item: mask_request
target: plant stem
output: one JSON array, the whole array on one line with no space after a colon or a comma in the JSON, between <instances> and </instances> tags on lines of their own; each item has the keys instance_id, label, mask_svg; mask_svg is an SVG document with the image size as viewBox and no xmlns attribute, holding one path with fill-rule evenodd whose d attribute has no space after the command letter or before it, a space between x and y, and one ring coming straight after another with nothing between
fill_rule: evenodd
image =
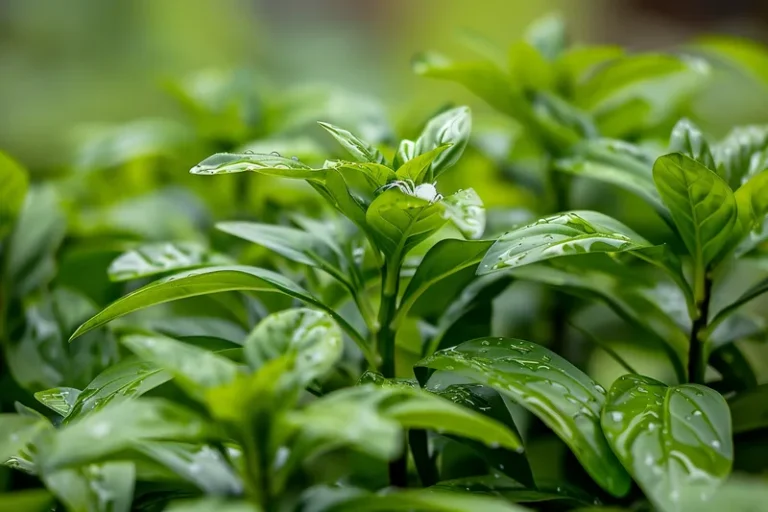
<instances>
[{"instance_id":1,"label":"plant stem","mask_svg":"<svg viewBox=\"0 0 768 512\"><path fill-rule=\"evenodd\" d=\"M381 359L380 371L385 378L392 378L396 377L395 352L395 337L396 333L392 326L397 310L397 300L399 283L400 261L387 261L381 268L381 298L378 317L378 329L376 333L376 343ZM408 441L403 431L403 451L397 458L389 463L388 473L391 487L407 487L407 465Z\"/></svg>"},{"instance_id":2,"label":"plant stem","mask_svg":"<svg viewBox=\"0 0 768 512\"><path fill-rule=\"evenodd\" d=\"M712 286L712 279L706 276L703 281L702 291L702 295L697 304L698 315L695 319L692 325L689 343L688 374L688 381L692 383L704 384L705 374L707 364L704 347L704 340L702 335L706 329L708 320Z\"/></svg>"}]
</instances>

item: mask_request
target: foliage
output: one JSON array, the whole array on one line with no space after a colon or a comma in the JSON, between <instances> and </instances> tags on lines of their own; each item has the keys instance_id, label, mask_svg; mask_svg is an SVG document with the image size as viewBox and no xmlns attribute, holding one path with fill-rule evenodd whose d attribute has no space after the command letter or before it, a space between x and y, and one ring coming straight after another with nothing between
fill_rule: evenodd
<instances>
[{"instance_id":1,"label":"foliage","mask_svg":"<svg viewBox=\"0 0 768 512\"><path fill-rule=\"evenodd\" d=\"M326 117L315 130L328 140L302 137L317 97L263 96L244 78L216 81L210 90L189 83L173 89L191 114L188 126L143 121L101 135L85 146L68 179L32 185L24 168L0 154L0 334L3 350L0 425L0 460L8 469L0 510L144 511L573 510L756 510L764 501L764 481L741 474L766 472L764 447L768 426L765 375L748 350L765 335L765 318L751 308L767 289L764 247L768 212L767 127L742 125L718 140L679 115L707 73L704 61L672 54L628 54L617 48L568 46L561 21L548 17L508 50L506 72L491 59L461 64L431 55L416 59L417 72L460 82L523 128L540 172L528 185L539 198L534 219L497 221L472 187L453 191L451 175L474 179L464 161L479 154L503 168L520 164L517 152L500 155L472 135L472 113L463 106L442 109L397 142L387 124L356 123L378 108L349 97L349 123ZM656 224L640 223L606 198L587 208L573 205L584 185L634 200ZM186 148L203 153L189 176L171 178L175 192L164 191L162 173L137 172L188 159ZM129 184L107 199L81 186L106 179L105 170ZM590 358L606 354L617 369L609 378L589 366ZM654 359L649 372L642 357L627 357L627 345Z\"/></svg>"}]
</instances>

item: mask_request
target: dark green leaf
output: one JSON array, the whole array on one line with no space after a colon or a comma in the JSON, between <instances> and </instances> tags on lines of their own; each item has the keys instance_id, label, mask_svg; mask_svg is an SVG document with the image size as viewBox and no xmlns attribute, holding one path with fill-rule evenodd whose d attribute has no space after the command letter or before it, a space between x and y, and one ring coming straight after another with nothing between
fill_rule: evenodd
<instances>
[{"instance_id":1,"label":"dark green leaf","mask_svg":"<svg viewBox=\"0 0 768 512\"><path fill-rule=\"evenodd\" d=\"M463 492L467 491L476 494L486 494L500 497L515 503L526 503L559 502L579 506L595 504L596 498L590 496L579 489L570 487L565 485L543 484L534 487L522 485L514 480L493 475L464 478L440 482L434 488Z\"/></svg>"},{"instance_id":2,"label":"dark green leaf","mask_svg":"<svg viewBox=\"0 0 768 512\"><path fill-rule=\"evenodd\" d=\"M367 143L361 140L350 132L328 123L319 122L320 126L330 133L339 144L357 160L361 162L371 162L379 164L385 164L385 159L381 152Z\"/></svg>"},{"instance_id":3,"label":"dark green leaf","mask_svg":"<svg viewBox=\"0 0 768 512\"><path fill-rule=\"evenodd\" d=\"M122 254L111 263L108 269L108 274L111 281L123 281L156 275L167 272L185 270L205 266L230 263L231 259L224 255L213 252L198 244L192 242L168 243L145 245Z\"/></svg>"},{"instance_id":4,"label":"dark green leaf","mask_svg":"<svg viewBox=\"0 0 768 512\"><path fill-rule=\"evenodd\" d=\"M475 511L492 512L524 512L525 508L504 501L496 498L429 488L420 490L408 490L383 494L372 494L353 498L326 509L326 512L360 512L377 511L386 512L424 510L439 512L471 512Z\"/></svg>"},{"instance_id":5,"label":"dark green leaf","mask_svg":"<svg viewBox=\"0 0 768 512\"><path fill-rule=\"evenodd\" d=\"M525 341L507 338L483 338L463 343L453 348L438 352L418 363L415 370L420 382L426 382L431 370L453 372L460 376L490 387L517 402L540 418L568 445L593 479L606 490L615 496L622 496L629 491L630 479L612 453L602 434L599 423L600 410L605 400L605 390L567 361L543 347Z\"/></svg>"},{"instance_id":6,"label":"dark green leaf","mask_svg":"<svg viewBox=\"0 0 768 512\"><path fill-rule=\"evenodd\" d=\"M575 211L545 218L529 225L504 234L491 248L485 256L478 269L480 275L500 270L517 267L557 257L592 252L616 252L641 249L652 245L617 220L597 212L587 211Z\"/></svg>"},{"instance_id":7,"label":"dark green leaf","mask_svg":"<svg viewBox=\"0 0 768 512\"><path fill-rule=\"evenodd\" d=\"M30 490L17 491L10 493L0 494L0 511L5 512L45 512L50 511L53 499L51 495L44 489L34 489Z\"/></svg>"},{"instance_id":8,"label":"dark green leaf","mask_svg":"<svg viewBox=\"0 0 768 512\"><path fill-rule=\"evenodd\" d=\"M737 208L734 196L727 184L715 173L689 157L679 154L661 156L654 165L653 170L654 179L662 199L667 206L681 237L694 261L699 276L725 247L737 217Z\"/></svg>"},{"instance_id":9,"label":"dark green leaf","mask_svg":"<svg viewBox=\"0 0 768 512\"><path fill-rule=\"evenodd\" d=\"M306 384L327 374L341 357L343 349L342 335L338 326L329 314L314 310L301 308L288 310L273 314L263 319L248 337L245 343L245 355L250 366L256 371L268 361L290 353L295 359L295 370Z\"/></svg>"},{"instance_id":10,"label":"dark green leaf","mask_svg":"<svg viewBox=\"0 0 768 512\"><path fill-rule=\"evenodd\" d=\"M729 405L732 418L733 432L736 434L762 429L768 427L768 384L763 384L752 389L739 393L729 401Z\"/></svg>"},{"instance_id":11,"label":"dark green leaf","mask_svg":"<svg viewBox=\"0 0 768 512\"><path fill-rule=\"evenodd\" d=\"M213 511L220 512L261 512L261 509L250 503L245 501L228 501L222 498L210 497L189 501L181 501L173 502L165 509L165 512L209 512Z\"/></svg>"},{"instance_id":12,"label":"dark green leaf","mask_svg":"<svg viewBox=\"0 0 768 512\"><path fill-rule=\"evenodd\" d=\"M726 402L720 394L705 386L690 384L669 387L648 377L626 374L617 381L610 390L602 416L602 426L609 443L616 454L649 498L660 511L679 511L681 496L696 492L703 502L730 473L733 459L733 449L730 416Z\"/></svg>"},{"instance_id":13,"label":"dark green leaf","mask_svg":"<svg viewBox=\"0 0 768 512\"><path fill-rule=\"evenodd\" d=\"M28 181L27 173L21 166L6 155L0 151L0 240L2 240L11 230L16 218L24 203L24 199L27 193Z\"/></svg>"},{"instance_id":14,"label":"dark green leaf","mask_svg":"<svg viewBox=\"0 0 768 512\"><path fill-rule=\"evenodd\" d=\"M181 442L188 441L199 441L217 436L217 432L193 411L165 400L144 398L137 400L130 400L112 404L69 424L52 435L43 445L40 450L40 465L48 472L68 466L88 464L130 448L144 441L172 440Z\"/></svg>"}]
</instances>

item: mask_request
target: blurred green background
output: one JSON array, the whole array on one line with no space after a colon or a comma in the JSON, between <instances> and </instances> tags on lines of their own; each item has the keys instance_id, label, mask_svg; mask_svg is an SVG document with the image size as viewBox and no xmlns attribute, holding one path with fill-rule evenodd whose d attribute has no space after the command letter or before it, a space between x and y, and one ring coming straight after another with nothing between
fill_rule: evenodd
<instances>
[{"instance_id":1,"label":"blurred green background","mask_svg":"<svg viewBox=\"0 0 768 512\"><path fill-rule=\"evenodd\" d=\"M481 109L481 104L454 86L412 76L409 63L415 53L428 48L455 52L463 34L476 32L503 46L519 37L525 25L543 14L558 11L566 18L575 41L622 44L634 49L673 48L707 34L735 34L763 40L767 2L703 0L680 1L542 0L484 0L472 2L461 0L146 0L124 1L72 0L65 2L38 0L0 0L0 146L32 169L34 173L55 172L67 161L84 128L93 124L125 121L142 117L179 117L178 105L167 95L167 83L203 69L250 69L279 86L312 83L344 84L344 88L380 97L404 117L419 104L422 110L432 109L449 100L469 102ZM731 84L706 97L701 106L711 120L726 124L736 116L741 123L768 118L765 100L744 107L744 95Z\"/></svg>"}]
</instances>

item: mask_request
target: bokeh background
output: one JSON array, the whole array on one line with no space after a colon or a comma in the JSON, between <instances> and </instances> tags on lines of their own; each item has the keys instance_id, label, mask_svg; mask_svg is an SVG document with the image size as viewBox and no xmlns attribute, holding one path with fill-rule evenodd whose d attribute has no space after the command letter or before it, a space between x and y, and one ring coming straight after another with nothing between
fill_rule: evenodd
<instances>
[{"instance_id":1,"label":"bokeh background","mask_svg":"<svg viewBox=\"0 0 768 512\"><path fill-rule=\"evenodd\" d=\"M448 99L482 105L456 87L412 76L409 61L420 50L435 49L455 52L463 35L476 32L503 46L519 37L524 27L540 15L559 11L568 21L573 39L587 43L612 43L643 50L677 48L710 34L732 34L765 41L768 4L761 0L625 0L541 0L534 2L518 0L313 0L143 0L127 1L71 0L64 2L40 0L0 0L0 146L33 169L35 173L54 172L64 163L89 125L125 121L137 118L181 116L177 105L167 94L167 83L201 70L251 70L275 84L318 83L342 84L346 89L374 95L405 116L416 104L427 110ZM727 124L735 116L746 122L768 118L766 101L746 103L747 95L735 92L731 85L704 99L702 108L712 120Z\"/></svg>"}]
</instances>

